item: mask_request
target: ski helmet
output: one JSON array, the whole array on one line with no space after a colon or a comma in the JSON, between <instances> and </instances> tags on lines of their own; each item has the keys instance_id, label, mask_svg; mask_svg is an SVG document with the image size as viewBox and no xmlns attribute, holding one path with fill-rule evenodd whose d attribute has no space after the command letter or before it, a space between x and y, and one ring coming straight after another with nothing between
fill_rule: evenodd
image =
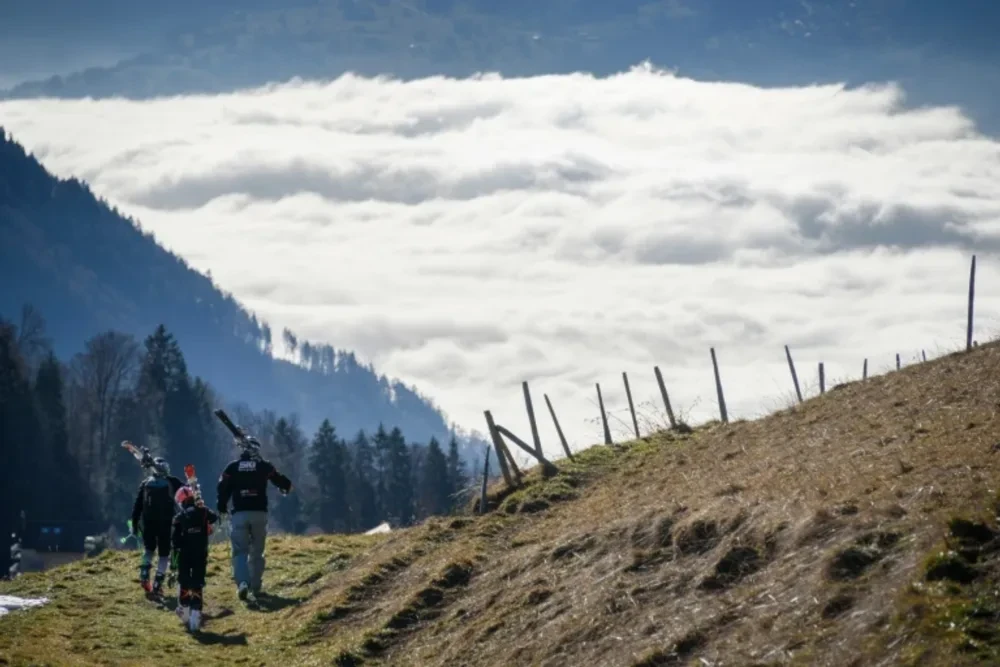
<instances>
[{"instance_id":1,"label":"ski helmet","mask_svg":"<svg viewBox=\"0 0 1000 667\"><path fill-rule=\"evenodd\" d=\"M188 485L184 485L179 488L175 495L175 501L182 506L188 503L194 502L195 496L193 489Z\"/></svg>"},{"instance_id":2,"label":"ski helmet","mask_svg":"<svg viewBox=\"0 0 1000 667\"><path fill-rule=\"evenodd\" d=\"M243 439L236 439L235 444L242 449L245 454L252 458L256 459L260 457L260 453L261 443L253 436L249 436Z\"/></svg>"},{"instance_id":3,"label":"ski helmet","mask_svg":"<svg viewBox=\"0 0 1000 667\"><path fill-rule=\"evenodd\" d=\"M153 460L153 464L151 467L154 475L162 477L166 476L170 474L170 466L166 459L162 457L157 457Z\"/></svg>"}]
</instances>

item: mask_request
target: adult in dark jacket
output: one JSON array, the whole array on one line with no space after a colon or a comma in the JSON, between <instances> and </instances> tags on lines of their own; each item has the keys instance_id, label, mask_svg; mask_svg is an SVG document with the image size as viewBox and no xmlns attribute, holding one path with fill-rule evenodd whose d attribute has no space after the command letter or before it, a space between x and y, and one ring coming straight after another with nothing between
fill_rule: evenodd
<instances>
[{"instance_id":1,"label":"adult in dark jacket","mask_svg":"<svg viewBox=\"0 0 1000 667\"><path fill-rule=\"evenodd\" d=\"M140 533L145 549L140 562L140 582L144 590L155 595L162 595L162 585L170 558L171 550L171 527L176 508L174 496L184 483L178 478L171 475L169 466L165 459L156 457L149 469L151 473L141 482L134 502L131 520L133 533ZM149 576L154 552L158 552L159 558L154 584L150 585Z\"/></svg>"},{"instance_id":2,"label":"adult in dark jacket","mask_svg":"<svg viewBox=\"0 0 1000 667\"><path fill-rule=\"evenodd\" d=\"M230 534L233 576L237 585L240 599L255 598L260 592L266 563L264 552L266 544L268 512L267 484L272 482L284 495L292 490L292 482L277 470L273 464L261 457L259 441L251 437L236 444L244 449L239 458L229 463L220 476L217 489L219 515L229 513L229 504L232 500L231 525Z\"/></svg>"}]
</instances>

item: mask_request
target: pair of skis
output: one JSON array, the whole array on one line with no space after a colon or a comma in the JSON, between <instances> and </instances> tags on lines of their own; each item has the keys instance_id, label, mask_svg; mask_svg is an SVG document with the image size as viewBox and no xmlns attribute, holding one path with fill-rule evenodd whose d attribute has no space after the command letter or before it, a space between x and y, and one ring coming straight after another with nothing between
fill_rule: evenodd
<instances>
[{"instance_id":1,"label":"pair of skis","mask_svg":"<svg viewBox=\"0 0 1000 667\"><path fill-rule=\"evenodd\" d=\"M153 466L153 458L148 447L138 447L128 440L121 442L121 446L131 453L139 462L141 467L146 468ZM194 490L196 503L203 504L200 486L198 482L194 465L188 464L184 466L186 482Z\"/></svg>"},{"instance_id":2,"label":"pair of skis","mask_svg":"<svg viewBox=\"0 0 1000 667\"><path fill-rule=\"evenodd\" d=\"M213 411L215 415L232 434L237 441L238 446L246 450L259 451L259 443L239 426L233 423L223 409L217 409Z\"/></svg>"}]
</instances>

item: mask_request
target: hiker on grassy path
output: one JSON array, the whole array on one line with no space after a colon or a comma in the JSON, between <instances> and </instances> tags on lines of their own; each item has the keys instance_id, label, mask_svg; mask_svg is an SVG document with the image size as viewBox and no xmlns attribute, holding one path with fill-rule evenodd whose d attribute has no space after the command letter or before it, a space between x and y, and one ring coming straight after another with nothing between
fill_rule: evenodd
<instances>
[{"instance_id":1,"label":"hiker on grassy path","mask_svg":"<svg viewBox=\"0 0 1000 667\"><path fill-rule=\"evenodd\" d=\"M292 491L292 482L277 470L273 464L261 457L259 441L251 437L235 441L243 450L239 458L229 463L220 476L217 489L218 495L218 512L222 515L228 513L228 504L232 499L232 507L230 533L233 577L237 585L240 599L254 601L261 590L263 575L266 563L264 555L267 532L268 511L267 484L272 482L284 495Z\"/></svg>"},{"instance_id":2,"label":"hiker on grassy path","mask_svg":"<svg viewBox=\"0 0 1000 667\"><path fill-rule=\"evenodd\" d=\"M205 583L211 525L217 522L219 517L215 512L205 506L203 501L196 501L194 490L186 484L177 491L175 499L181 510L173 517L172 528L172 546L177 552L179 588L177 614L193 633L200 629L203 604L203 590Z\"/></svg>"},{"instance_id":3,"label":"hiker on grassy path","mask_svg":"<svg viewBox=\"0 0 1000 667\"><path fill-rule=\"evenodd\" d=\"M162 587L171 553L171 526L175 511L175 494L184 483L178 478L171 475L169 465L165 459L157 456L149 468L150 474L141 483L133 506L131 526L132 535L140 532L145 550L140 561L140 583L145 592L158 596L162 594ZM150 571L154 552L158 552L159 558L154 584L150 584Z\"/></svg>"}]
</instances>

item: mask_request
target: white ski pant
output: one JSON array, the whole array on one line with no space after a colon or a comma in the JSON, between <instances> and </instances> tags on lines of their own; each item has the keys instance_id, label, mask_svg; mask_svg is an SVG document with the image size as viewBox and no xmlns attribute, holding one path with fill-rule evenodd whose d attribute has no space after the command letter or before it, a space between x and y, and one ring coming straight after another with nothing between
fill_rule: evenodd
<instances>
[{"instance_id":1,"label":"white ski pant","mask_svg":"<svg viewBox=\"0 0 1000 667\"><path fill-rule=\"evenodd\" d=\"M247 582L254 591L260 590L266 562L264 555L267 531L268 512L263 511L241 511L232 513L230 535L233 576L236 583Z\"/></svg>"}]
</instances>

